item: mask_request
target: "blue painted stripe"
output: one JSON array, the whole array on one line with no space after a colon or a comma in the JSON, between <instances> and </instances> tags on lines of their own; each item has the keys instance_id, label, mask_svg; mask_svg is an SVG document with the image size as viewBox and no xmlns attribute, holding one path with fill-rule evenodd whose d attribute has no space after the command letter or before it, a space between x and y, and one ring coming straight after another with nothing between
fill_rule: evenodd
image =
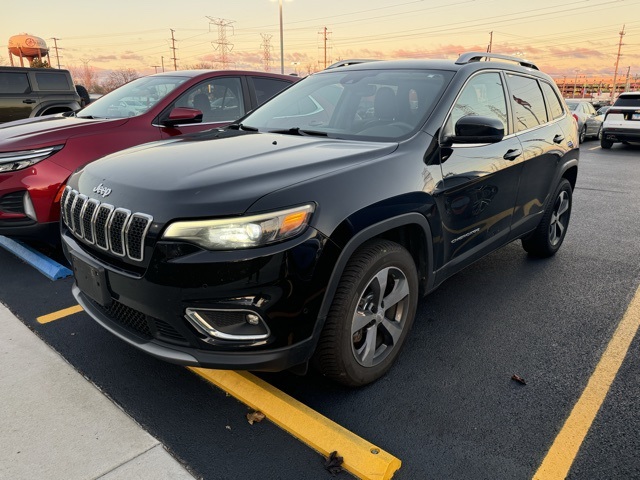
<instances>
[{"instance_id":1,"label":"blue painted stripe","mask_svg":"<svg viewBox=\"0 0 640 480\"><path fill-rule=\"evenodd\" d=\"M39 252L21 242L0 235L0 245L15 255L26 263L32 266L42 273L51 280L56 280L68 277L72 275L72 271L59 263Z\"/></svg>"}]
</instances>

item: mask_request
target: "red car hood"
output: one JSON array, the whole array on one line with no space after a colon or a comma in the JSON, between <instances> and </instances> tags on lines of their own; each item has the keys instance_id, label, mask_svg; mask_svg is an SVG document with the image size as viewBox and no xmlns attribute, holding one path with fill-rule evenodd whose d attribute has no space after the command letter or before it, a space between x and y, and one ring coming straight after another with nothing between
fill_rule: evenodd
<instances>
[{"instance_id":1,"label":"red car hood","mask_svg":"<svg viewBox=\"0 0 640 480\"><path fill-rule=\"evenodd\" d=\"M50 115L46 116L33 118L0 124L0 152L24 150L65 143L71 137L90 134L121 126L129 120L128 118L106 119L98 119L80 118L72 116Z\"/></svg>"}]
</instances>

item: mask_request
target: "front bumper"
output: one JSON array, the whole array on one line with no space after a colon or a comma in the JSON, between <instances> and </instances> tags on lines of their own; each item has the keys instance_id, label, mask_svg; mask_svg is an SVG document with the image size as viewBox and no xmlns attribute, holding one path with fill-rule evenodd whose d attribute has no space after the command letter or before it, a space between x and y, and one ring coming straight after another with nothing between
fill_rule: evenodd
<instances>
[{"instance_id":1,"label":"front bumper","mask_svg":"<svg viewBox=\"0 0 640 480\"><path fill-rule=\"evenodd\" d=\"M158 244L144 272L126 271L98 256L63 228L62 241L64 252L70 262L81 262L102 275L104 295L97 295L95 288L79 287L77 270L73 294L83 308L96 322L129 344L157 358L177 364L210 368L280 371L305 363L312 355L323 324L318 314L330 273L319 260L329 253L337 258L335 247L320 234L310 229L303 237L268 248L242 252L209 252L187 245L190 254L173 256L184 248L184 244ZM185 318L186 308L252 310L268 324L269 337L258 341L228 340L206 337ZM229 254L235 257L235 261L228 261Z\"/></svg>"},{"instance_id":2,"label":"front bumper","mask_svg":"<svg viewBox=\"0 0 640 480\"><path fill-rule=\"evenodd\" d=\"M72 172L46 159L30 167L13 172L0 173L0 235L14 236L25 238L48 239L58 237L57 226L60 211L59 200L64 184ZM23 209L17 212L12 209L6 210L1 207L5 203L1 200L10 195L19 196L27 192L34 211L29 216ZM35 213L35 219L31 218ZM55 231L54 236L50 235Z\"/></svg>"}]
</instances>

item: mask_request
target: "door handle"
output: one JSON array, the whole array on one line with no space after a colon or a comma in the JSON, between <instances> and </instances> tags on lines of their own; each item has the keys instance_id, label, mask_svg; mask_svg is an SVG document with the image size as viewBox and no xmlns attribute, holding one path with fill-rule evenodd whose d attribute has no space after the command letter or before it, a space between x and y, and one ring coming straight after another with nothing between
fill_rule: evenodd
<instances>
[{"instance_id":1,"label":"door handle","mask_svg":"<svg viewBox=\"0 0 640 480\"><path fill-rule=\"evenodd\" d=\"M564 136L560 134L558 134L553 138L553 142L557 144L559 144L564 141Z\"/></svg>"},{"instance_id":2,"label":"door handle","mask_svg":"<svg viewBox=\"0 0 640 480\"><path fill-rule=\"evenodd\" d=\"M512 161L514 160L522 154L522 151L519 149L510 149L504 154L503 158L506 160Z\"/></svg>"},{"instance_id":3,"label":"door handle","mask_svg":"<svg viewBox=\"0 0 640 480\"><path fill-rule=\"evenodd\" d=\"M36 103L36 100L30 99L27 99L23 100L23 103L27 104L31 104Z\"/></svg>"}]
</instances>

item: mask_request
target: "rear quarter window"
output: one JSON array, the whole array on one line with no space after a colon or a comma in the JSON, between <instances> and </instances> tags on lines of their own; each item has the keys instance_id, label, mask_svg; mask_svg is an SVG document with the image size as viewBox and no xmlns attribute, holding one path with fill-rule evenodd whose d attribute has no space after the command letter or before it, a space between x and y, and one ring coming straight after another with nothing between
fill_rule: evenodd
<instances>
[{"instance_id":1,"label":"rear quarter window","mask_svg":"<svg viewBox=\"0 0 640 480\"><path fill-rule=\"evenodd\" d=\"M40 90L59 91L68 91L73 89L69 83L67 75L63 73L36 73L35 75L38 86Z\"/></svg>"},{"instance_id":2,"label":"rear quarter window","mask_svg":"<svg viewBox=\"0 0 640 480\"><path fill-rule=\"evenodd\" d=\"M550 114L552 119L557 119L561 117L564 113L564 109L559 99L552 86L545 82L541 82L542 89L549 107Z\"/></svg>"}]
</instances>

